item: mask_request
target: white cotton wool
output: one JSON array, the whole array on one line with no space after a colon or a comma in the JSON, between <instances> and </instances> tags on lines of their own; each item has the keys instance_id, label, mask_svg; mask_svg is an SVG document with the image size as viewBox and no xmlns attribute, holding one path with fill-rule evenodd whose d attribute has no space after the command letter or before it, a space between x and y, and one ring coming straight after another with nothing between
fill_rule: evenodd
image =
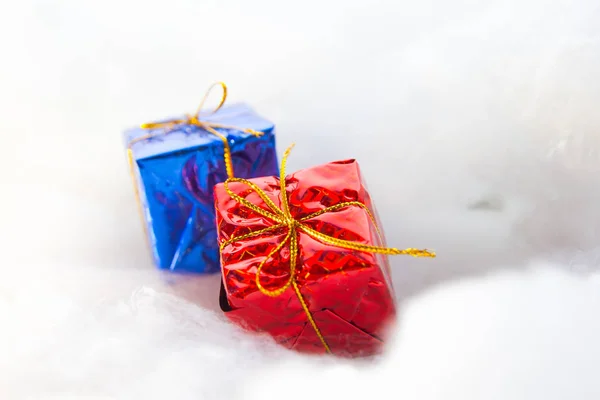
<instances>
[{"instance_id":1,"label":"white cotton wool","mask_svg":"<svg viewBox=\"0 0 600 400\"><path fill-rule=\"evenodd\" d=\"M595 375L600 358L598 314L600 310L599 236L600 162L600 8L593 0L547 1L305 1L300 5L266 0L174 1L162 3L132 0L95 2L27 0L0 4L0 43L7 57L0 67L1 148L0 252L0 399L259 399L279 398L528 399L598 399L600 388ZM127 171L120 131L138 123L194 110L205 89L215 80L224 80L230 87L230 101L245 101L278 125L278 150L297 142L288 164L290 171L338 159L357 158L383 221L390 246L435 248L439 256L434 261L396 257L392 261L400 317L383 360L355 362L305 357L275 346L269 338L250 336L226 321L217 309L218 276L184 278L156 272L147 253Z\"/></svg>"}]
</instances>

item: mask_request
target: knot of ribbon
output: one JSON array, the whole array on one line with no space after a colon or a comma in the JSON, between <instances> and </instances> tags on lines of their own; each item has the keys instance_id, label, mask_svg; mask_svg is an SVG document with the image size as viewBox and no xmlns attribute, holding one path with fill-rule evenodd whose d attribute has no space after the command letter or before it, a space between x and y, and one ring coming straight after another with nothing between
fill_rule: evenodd
<instances>
[{"instance_id":1,"label":"knot of ribbon","mask_svg":"<svg viewBox=\"0 0 600 400\"><path fill-rule=\"evenodd\" d=\"M285 151L282 161L280 172L280 195L281 209L276 205L260 187L248 180L234 177L228 178L224 183L224 189L233 200L272 221L274 225L231 238L223 242L220 246L220 252L230 244L281 229L287 229L286 236L276 247L272 249L258 265L255 276L255 283L259 291L266 296L277 297L284 293L288 288L292 287L308 320L327 353L332 352L319 328L301 292L296 278L297 270L297 260L299 253L298 234L303 233L323 243L337 247L356 251L389 255L410 255L416 257L435 257L435 252L411 248L401 249L369 245L341 239L333 237L313 229L304 222L325 213L334 212L347 207L358 207L365 211L375 228L382 241L382 235L374 216L366 205L358 201L350 201L338 203L298 219L294 218L290 211L288 196L286 189L286 162L293 145ZM285 245L289 245L289 277L285 284L278 288L273 290L266 289L261 282L261 272L268 260L283 249ZM271 211L266 210L248 201L235 193L229 188L229 184L235 182L245 184L261 198Z\"/></svg>"},{"instance_id":2,"label":"knot of ribbon","mask_svg":"<svg viewBox=\"0 0 600 400\"><path fill-rule=\"evenodd\" d=\"M201 115L203 107L211 92L214 88L219 87L222 89L222 95L218 105L206 115L211 115L217 112L225 103L227 96L227 87L224 82L217 82L209 87L202 100L197 110L194 114L188 114L182 119L174 119L162 122L153 122L141 124L141 129L152 130L160 129L160 131L147 134L136 138L130 141L128 145L128 154L132 159L131 148L135 143L155 137L168 134L180 126L196 126L220 138L224 146L224 157L227 176L231 179L234 175L230 148L227 137L215 129L232 129L244 132L259 137L264 133L252 129L215 123L202 120Z\"/></svg>"},{"instance_id":3,"label":"knot of ribbon","mask_svg":"<svg viewBox=\"0 0 600 400\"><path fill-rule=\"evenodd\" d=\"M201 115L204 105L210 94L214 88L219 87L222 89L222 93L221 98L217 106L206 115L212 115L222 108L227 98L227 85L223 82L216 82L209 87L194 114L188 114L182 119L174 119L166 121L145 123L140 125L142 129L152 131L147 134L135 138L128 142L127 149L127 155L130 173L134 186L136 201L146 236L148 240L148 234L146 226L144 222L143 208L137 182L133 152L132 148L136 143L157 137L166 135L183 126L195 126L204 130L216 136L223 142L224 150L224 159L226 171L228 178L233 178L234 174L231 150L226 136L216 130L219 129L230 129L244 132L257 137L262 136L263 132L258 131L248 128L226 125L202 120Z\"/></svg>"}]
</instances>

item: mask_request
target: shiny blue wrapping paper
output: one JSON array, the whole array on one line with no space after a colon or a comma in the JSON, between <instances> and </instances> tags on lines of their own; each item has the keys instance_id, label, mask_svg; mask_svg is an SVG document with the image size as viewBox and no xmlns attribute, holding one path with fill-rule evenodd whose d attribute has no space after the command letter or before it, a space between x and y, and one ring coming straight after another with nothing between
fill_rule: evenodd
<instances>
[{"instance_id":1,"label":"shiny blue wrapping paper","mask_svg":"<svg viewBox=\"0 0 600 400\"><path fill-rule=\"evenodd\" d=\"M219 258L213 194L213 186L227 179L224 157L223 142L216 136L194 125L181 125L166 134L138 142L131 146L137 177L137 183L155 263L159 268L182 272L209 273L219 271ZM229 139L235 177L247 178L277 175L279 171L275 147L274 124L257 115L248 105L235 104L223 107L213 114L202 118L203 121L219 123L263 132L263 136L258 137L233 129L216 129ZM134 139L158 131L138 128L125 131L126 146Z\"/></svg>"}]
</instances>

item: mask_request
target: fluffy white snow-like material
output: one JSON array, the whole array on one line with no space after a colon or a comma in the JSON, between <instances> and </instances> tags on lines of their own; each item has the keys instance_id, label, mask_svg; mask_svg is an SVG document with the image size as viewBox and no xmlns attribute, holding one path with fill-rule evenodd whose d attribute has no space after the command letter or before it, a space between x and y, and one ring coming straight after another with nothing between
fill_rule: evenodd
<instances>
[{"instance_id":1,"label":"fluffy white snow-like material","mask_svg":"<svg viewBox=\"0 0 600 400\"><path fill-rule=\"evenodd\" d=\"M297 3L260 0L99 1L4 1L0 6L0 43L4 57L0 69L1 194L0 207L0 399L431 399L592 400L600 398L600 271L600 5L595 1L443 1L305 1ZM216 79L228 82L232 101L246 101L277 123L279 151L294 141L298 143L289 161L289 171L343 158L358 158L392 246L434 248L440 256L434 260L393 258L393 265L400 317L387 357L369 362L302 357L276 346L267 338L254 338L226 322L217 309L218 275L185 279L156 272L147 254L127 172L121 130L138 123L194 110L205 89Z\"/></svg>"}]
</instances>

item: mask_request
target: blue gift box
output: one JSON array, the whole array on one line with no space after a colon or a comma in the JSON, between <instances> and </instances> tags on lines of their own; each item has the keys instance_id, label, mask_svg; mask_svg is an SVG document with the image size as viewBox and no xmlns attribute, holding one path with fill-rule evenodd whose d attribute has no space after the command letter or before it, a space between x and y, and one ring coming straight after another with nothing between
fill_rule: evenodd
<instances>
[{"instance_id":1,"label":"blue gift box","mask_svg":"<svg viewBox=\"0 0 600 400\"><path fill-rule=\"evenodd\" d=\"M207 273L219 271L219 258L213 194L213 186L228 179L224 158L224 144L221 138L199 126L187 123L181 123L174 126L152 129L134 128L125 132L125 140L130 152L130 161L147 234L157 267L174 271ZM251 108L243 104L223 106L214 113L202 118L202 122L234 126L241 129L214 128L221 134L226 137L231 151L233 170L236 177L245 178L277 175L279 171L275 147L274 124L256 114ZM257 131L256 135L244 132L241 127Z\"/></svg>"}]
</instances>

